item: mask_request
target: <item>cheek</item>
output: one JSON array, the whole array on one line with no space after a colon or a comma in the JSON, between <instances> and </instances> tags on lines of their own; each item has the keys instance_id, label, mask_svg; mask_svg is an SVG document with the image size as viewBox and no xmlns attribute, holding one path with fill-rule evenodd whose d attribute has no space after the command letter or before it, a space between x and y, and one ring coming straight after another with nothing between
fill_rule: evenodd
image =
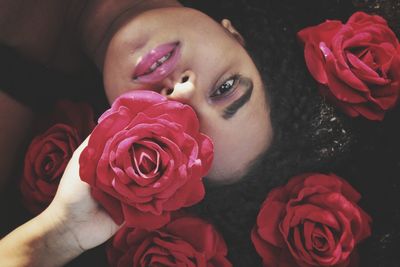
<instances>
[{"instance_id":1,"label":"cheek","mask_svg":"<svg viewBox=\"0 0 400 267\"><path fill-rule=\"evenodd\" d=\"M105 65L103 76L104 89L109 103L111 104L115 99L125 92L137 89L131 80L129 80L129 76L123 75L123 68L114 67L111 61L109 65Z\"/></svg>"},{"instance_id":2,"label":"cheek","mask_svg":"<svg viewBox=\"0 0 400 267\"><path fill-rule=\"evenodd\" d=\"M129 89L116 79L108 78L107 77L107 81L105 77L104 82L104 87L108 101L110 104L119 96L127 91L129 91Z\"/></svg>"},{"instance_id":3,"label":"cheek","mask_svg":"<svg viewBox=\"0 0 400 267\"><path fill-rule=\"evenodd\" d=\"M122 78L118 77L118 73L114 71L113 65L113 61L106 61L104 65L103 72L103 82L104 88L107 98L111 104L115 99L115 98L119 96L122 92L120 91L123 87L121 83L121 79Z\"/></svg>"},{"instance_id":4,"label":"cheek","mask_svg":"<svg viewBox=\"0 0 400 267\"><path fill-rule=\"evenodd\" d=\"M126 59L124 60L121 49L117 50L118 46L114 46L113 43L110 46L105 58L103 68L103 82L105 91L110 104L120 95L127 91L131 90L132 82L130 79L130 74L129 63Z\"/></svg>"}]
</instances>

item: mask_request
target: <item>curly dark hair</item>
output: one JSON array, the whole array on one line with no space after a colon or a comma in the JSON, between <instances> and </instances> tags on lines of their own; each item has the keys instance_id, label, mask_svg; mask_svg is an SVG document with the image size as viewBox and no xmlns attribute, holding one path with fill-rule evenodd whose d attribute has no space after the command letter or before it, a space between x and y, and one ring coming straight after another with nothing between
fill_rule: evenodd
<instances>
[{"instance_id":1,"label":"curly dark hair","mask_svg":"<svg viewBox=\"0 0 400 267\"><path fill-rule=\"evenodd\" d=\"M312 79L305 65L302 48L296 40L296 32L305 27L318 24L328 19L339 19L345 22L351 14L357 10L377 13L387 18L392 25L398 25L397 9L388 8L400 5L398 1L368 1L322 0L293 1L289 0L271 1L248 1L244 0L232 1L219 0L211 3L207 1L196 1L196 8L202 10L216 19L229 18L242 34L246 42L246 48L256 63L262 76L267 94L270 98L271 116L274 132L274 139L272 145L265 154L261 155L240 182L227 186L216 187L208 186L205 200L192 210L218 227L228 244L229 250L229 257L234 266L261 266L261 261L250 242L250 232L255 223L260 205L272 188L283 184L292 176L305 172L334 172L349 180L364 196L363 207L375 220L372 237L361 246L361 266L399 266L400 258L393 250L400 242L400 209L392 203L398 203L399 183L394 177L400 176L398 161L400 134L395 139L395 119L398 115L398 109L391 112L381 124L359 119L351 119L338 112L317 93L316 83ZM390 188L390 203L383 201L382 193ZM384 179L379 173L387 169ZM382 179L380 185L375 184L378 179ZM309 11L313 9L313 16L309 16ZM397 221L397 226L390 222L394 221Z\"/></svg>"}]
</instances>

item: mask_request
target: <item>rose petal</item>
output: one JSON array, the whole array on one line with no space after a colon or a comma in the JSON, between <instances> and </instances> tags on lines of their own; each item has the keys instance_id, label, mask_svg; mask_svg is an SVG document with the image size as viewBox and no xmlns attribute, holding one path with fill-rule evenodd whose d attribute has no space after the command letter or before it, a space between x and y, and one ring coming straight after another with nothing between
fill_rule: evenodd
<instances>
[{"instance_id":1,"label":"rose petal","mask_svg":"<svg viewBox=\"0 0 400 267\"><path fill-rule=\"evenodd\" d=\"M147 230L151 230L159 228L167 224L170 219L170 212L164 212L159 215L155 215L151 213L147 212L147 213L142 212L131 206L125 205L127 204L122 204L123 215L124 215L126 225L130 227L139 227Z\"/></svg>"},{"instance_id":2,"label":"rose petal","mask_svg":"<svg viewBox=\"0 0 400 267\"><path fill-rule=\"evenodd\" d=\"M117 224L121 224L124 220L124 219L120 202L114 198L106 194L102 191L95 188L91 188L91 194L94 199L99 202L102 206L108 213Z\"/></svg>"},{"instance_id":3,"label":"rose petal","mask_svg":"<svg viewBox=\"0 0 400 267\"><path fill-rule=\"evenodd\" d=\"M281 233L279 230L279 225L281 222L284 215L285 204L277 202L267 202L260 212L257 218L258 233L264 240L273 245L277 247L284 247L285 242Z\"/></svg>"}]
</instances>

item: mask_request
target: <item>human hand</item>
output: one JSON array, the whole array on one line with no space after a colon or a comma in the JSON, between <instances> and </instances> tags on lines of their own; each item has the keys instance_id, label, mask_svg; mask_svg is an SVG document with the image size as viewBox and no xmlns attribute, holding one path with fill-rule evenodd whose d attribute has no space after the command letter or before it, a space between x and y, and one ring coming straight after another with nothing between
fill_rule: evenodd
<instances>
[{"instance_id":1,"label":"human hand","mask_svg":"<svg viewBox=\"0 0 400 267\"><path fill-rule=\"evenodd\" d=\"M59 185L55 198L47 209L43 212L42 216L54 222L63 241L70 245L72 250L82 252L97 246L101 244L107 240L117 231L119 227L111 218L91 196L89 185L82 181L79 176L79 157L83 149L87 146L88 138L77 148L67 166Z\"/></svg>"},{"instance_id":2,"label":"human hand","mask_svg":"<svg viewBox=\"0 0 400 267\"><path fill-rule=\"evenodd\" d=\"M79 179L79 155L87 144L87 138L74 153L68 164L66 169L60 182L58 190L54 199L47 209L40 214L16 229L0 240L0 255L2 266L13 267L20 267L25 266L34 267L38 266L43 267L55 267L62 266L85 251L103 243L113 235L119 228L109 216L91 197L89 185Z\"/></svg>"}]
</instances>

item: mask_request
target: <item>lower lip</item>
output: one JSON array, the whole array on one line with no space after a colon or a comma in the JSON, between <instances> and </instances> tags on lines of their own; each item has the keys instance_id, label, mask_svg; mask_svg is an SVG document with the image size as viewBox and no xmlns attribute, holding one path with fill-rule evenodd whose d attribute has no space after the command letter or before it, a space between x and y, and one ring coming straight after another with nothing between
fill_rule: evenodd
<instances>
[{"instance_id":1,"label":"lower lip","mask_svg":"<svg viewBox=\"0 0 400 267\"><path fill-rule=\"evenodd\" d=\"M180 43L167 43L169 44L164 44L157 47L144 56L142 60L138 63L135 69L135 73L140 73L133 76L138 81L144 83L156 83L161 81L165 79L175 68L180 58ZM155 62L170 52L172 52L168 60L163 63L152 72L147 74L140 74L146 72L151 66Z\"/></svg>"}]
</instances>

